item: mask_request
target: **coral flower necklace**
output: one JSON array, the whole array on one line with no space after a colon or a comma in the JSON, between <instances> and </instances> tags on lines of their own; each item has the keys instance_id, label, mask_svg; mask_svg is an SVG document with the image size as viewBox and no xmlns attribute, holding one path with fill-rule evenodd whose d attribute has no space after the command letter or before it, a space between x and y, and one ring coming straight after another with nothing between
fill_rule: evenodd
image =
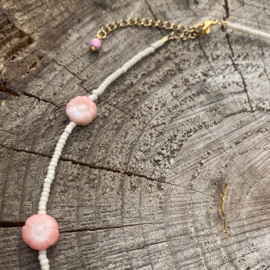
<instances>
[{"instance_id":1,"label":"coral flower necklace","mask_svg":"<svg viewBox=\"0 0 270 270\"><path fill-rule=\"evenodd\" d=\"M229 28L270 40L270 35L266 33L239 25L225 21L220 22L217 20L207 20L193 27L178 25L172 23L134 18L108 24L99 31L94 39L90 43L90 48L92 52L98 51L101 47L101 40L105 39L108 34L118 28L137 25L137 26L156 27L174 31L168 35L152 44L151 46L140 52L121 67L105 79L103 83L89 96L78 96L72 99L66 106L66 113L70 121L58 141L52 158L49 165L46 177L44 180L43 189L40 197L38 214L33 215L27 219L25 225L22 229L22 235L23 239L31 248L39 251L39 259L42 270L46 270L50 269L49 261L47 257L46 250L57 242L59 234L57 221L52 217L46 214L46 206L49 198L50 188L55 175L57 164L64 146L72 130L78 125L86 126L94 120L97 114L97 109L94 102L105 90L110 84L134 65L143 58L152 53L160 47L167 41L180 38L184 40L193 39L201 35L208 34L214 25L220 24Z\"/></svg>"}]
</instances>

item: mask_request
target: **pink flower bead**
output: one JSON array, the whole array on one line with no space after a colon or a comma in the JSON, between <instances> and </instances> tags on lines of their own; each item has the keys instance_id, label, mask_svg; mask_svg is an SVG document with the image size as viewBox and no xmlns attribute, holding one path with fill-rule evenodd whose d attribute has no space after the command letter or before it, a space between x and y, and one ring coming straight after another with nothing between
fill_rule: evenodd
<instances>
[{"instance_id":1,"label":"pink flower bead","mask_svg":"<svg viewBox=\"0 0 270 270\"><path fill-rule=\"evenodd\" d=\"M76 123L76 125L83 125L83 126L87 125L93 121L97 114L97 109L95 103L89 98L85 96L77 96L69 102L66 106L66 113L68 117L71 121Z\"/></svg>"},{"instance_id":2,"label":"pink flower bead","mask_svg":"<svg viewBox=\"0 0 270 270\"><path fill-rule=\"evenodd\" d=\"M95 38L91 40L90 45L91 51L98 51L100 49L101 45L101 40L99 38Z\"/></svg>"},{"instance_id":3,"label":"pink flower bead","mask_svg":"<svg viewBox=\"0 0 270 270\"><path fill-rule=\"evenodd\" d=\"M37 214L30 217L26 220L25 226L23 226L22 231L22 236L25 243L29 245L32 249L39 250L44 250L53 245L56 243L59 237L58 225L56 220L52 217L48 215L44 214Z\"/></svg>"}]
</instances>

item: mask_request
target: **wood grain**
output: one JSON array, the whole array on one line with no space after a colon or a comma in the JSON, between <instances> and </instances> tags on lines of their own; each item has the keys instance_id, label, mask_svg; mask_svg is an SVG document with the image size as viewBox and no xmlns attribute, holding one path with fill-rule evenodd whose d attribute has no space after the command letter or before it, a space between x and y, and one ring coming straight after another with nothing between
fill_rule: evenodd
<instances>
[{"instance_id":1,"label":"wood grain","mask_svg":"<svg viewBox=\"0 0 270 270\"><path fill-rule=\"evenodd\" d=\"M105 269L175 270L202 269L268 269L270 265L270 184L270 140L269 89L270 43L239 33L217 27L211 34L192 41L173 41L138 63L113 83L97 101L98 116L90 126L76 128L69 138L61 157L48 204L48 212L59 222L60 238L57 244L48 250L51 269ZM57 140L68 122L65 112L65 104L73 97L90 93L109 75L137 53L165 35L166 30L133 27L118 30L108 36L99 52L94 54L89 51L89 42L103 24L123 18L134 17L167 20L171 22L194 25L208 18L228 19L269 33L270 13L267 1L235 0L176 0L104 1L13 0L1 2L0 25L1 69L0 90L0 270L39 269L37 252L32 250L22 241L21 229L27 217L36 213L43 180Z\"/></svg>"}]
</instances>

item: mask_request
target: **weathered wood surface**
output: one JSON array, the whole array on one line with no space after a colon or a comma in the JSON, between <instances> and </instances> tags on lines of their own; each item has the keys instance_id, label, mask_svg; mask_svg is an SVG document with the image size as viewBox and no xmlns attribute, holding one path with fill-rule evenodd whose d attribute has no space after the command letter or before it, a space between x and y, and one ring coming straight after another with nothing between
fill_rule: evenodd
<instances>
[{"instance_id":1,"label":"weathered wood surface","mask_svg":"<svg viewBox=\"0 0 270 270\"><path fill-rule=\"evenodd\" d=\"M269 76L270 43L239 33L218 29L210 35L193 41L173 41L139 63L110 86L97 103L99 117L88 127L77 127L68 140L54 180L48 205L48 213L58 220L60 228L60 238L58 243L47 251L52 269L225 269L268 269L270 265L270 152ZM38 202L46 169L58 138L68 121L64 113L66 101L77 95L85 95L98 86L104 78L149 44L165 35L166 31L162 30L132 27L116 31L105 40L101 51L95 55L89 52L88 43L100 27L109 22L129 17L152 18L193 25L209 18L224 18L269 32L270 10L267 1L237 0L185 0L105 1L12 0L2 2L1 25L1 61L7 61L1 66L0 137L0 270L39 269L38 254L23 243L21 236L21 228L26 218L37 212Z\"/></svg>"}]
</instances>

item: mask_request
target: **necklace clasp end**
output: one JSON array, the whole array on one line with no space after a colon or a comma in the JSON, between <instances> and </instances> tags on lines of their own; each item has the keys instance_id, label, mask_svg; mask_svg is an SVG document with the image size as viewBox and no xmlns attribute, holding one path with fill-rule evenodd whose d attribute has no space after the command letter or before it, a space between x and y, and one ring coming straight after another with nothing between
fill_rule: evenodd
<instances>
[{"instance_id":1,"label":"necklace clasp end","mask_svg":"<svg viewBox=\"0 0 270 270\"><path fill-rule=\"evenodd\" d=\"M169 40L169 37L168 36L164 36L162 39L162 40L164 43Z\"/></svg>"},{"instance_id":2,"label":"necklace clasp end","mask_svg":"<svg viewBox=\"0 0 270 270\"><path fill-rule=\"evenodd\" d=\"M198 25L194 26L194 30L197 35L198 36L206 34L209 34L211 30L214 25L218 24L219 21L216 19L212 19L214 20L206 20L202 23L200 24L196 24Z\"/></svg>"}]
</instances>

